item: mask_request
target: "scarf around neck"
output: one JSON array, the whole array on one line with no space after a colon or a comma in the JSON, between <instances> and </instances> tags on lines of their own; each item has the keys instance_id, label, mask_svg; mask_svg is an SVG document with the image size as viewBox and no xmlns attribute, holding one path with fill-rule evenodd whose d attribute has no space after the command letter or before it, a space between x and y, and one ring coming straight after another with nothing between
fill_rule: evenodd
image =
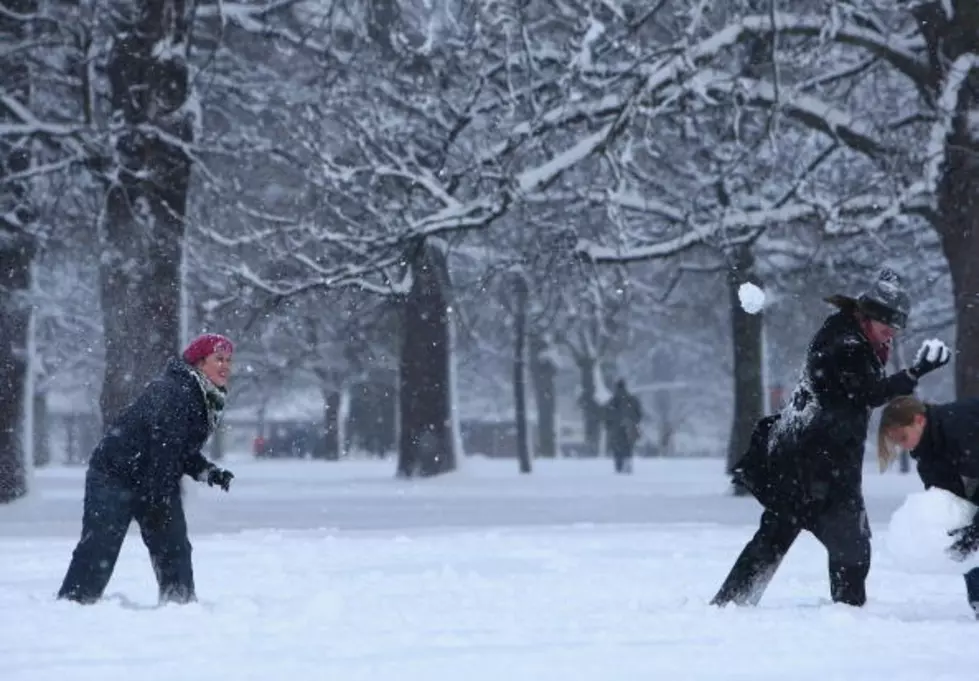
<instances>
[{"instance_id":1,"label":"scarf around neck","mask_svg":"<svg viewBox=\"0 0 979 681\"><path fill-rule=\"evenodd\" d=\"M226 390L217 386L199 370L193 367L189 367L191 373L194 377L202 391L204 398L206 407L208 424L208 433L212 435L220 423L225 404L227 392Z\"/></svg>"}]
</instances>

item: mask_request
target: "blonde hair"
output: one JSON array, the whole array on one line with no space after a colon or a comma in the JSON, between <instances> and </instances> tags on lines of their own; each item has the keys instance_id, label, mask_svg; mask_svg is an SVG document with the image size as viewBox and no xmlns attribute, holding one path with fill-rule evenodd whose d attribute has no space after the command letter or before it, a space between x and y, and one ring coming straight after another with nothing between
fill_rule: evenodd
<instances>
[{"instance_id":1,"label":"blonde hair","mask_svg":"<svg viewBox=\"0 0 979 681\"><path fill-rule=\"evenodd\" d=\"M913 396L901 396L889 402L882 410L878 431L878 460L881 472L886 471L898 454L887 436L895 429L913 425L916 417L925 414L925 403Z\"/></svg>"}]
</instances>

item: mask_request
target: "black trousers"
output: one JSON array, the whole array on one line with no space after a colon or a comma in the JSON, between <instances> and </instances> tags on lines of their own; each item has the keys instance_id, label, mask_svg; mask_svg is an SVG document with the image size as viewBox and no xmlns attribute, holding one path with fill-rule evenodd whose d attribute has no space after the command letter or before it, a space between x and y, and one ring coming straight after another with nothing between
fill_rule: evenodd
<instances>
[{"instance_id":1,"label":"black trousers","mask_svg":"<svg viewBox=\"0 0 979 681\"><path fill-rule=\"evenodd\" d=\"M979 568L974 568L965 573L964 577L966 586L967 596L969 603L979 619Z\"/></svg>"},{"instance_id":2,"label":"black trousers","mask_svg":"<svg viewBox=\"0 0 979 681\"><path fill-rule=\"evenodd\" d=\"M164 500L158 500L152 503L140 498L127 486L101 472L89 470L86 480L81 537L74 551L58 597L83 603L92 603L100 599L111 577L130 523L135 519L139 526L143 541L149 552L158 584L161 602L187 602L196 600L191 555L192 548L188 538L185 516L179 491Z\"/></svg>"},{"instance_id":3,"label":"black trousers","mask_svg":"<svg viewBox=\"0 0 979 681\"><path fill-rule=\"evenodd\" d=\"M849 502L831 506L808 527L803 527L792 517L765 510L761 517L760 527L742 551L720 589L711 602L715 605L757 605L783 559L802 530L807 528L827 549L831 599L836 602L862 607L866 601L865 583L869 572L871 555L870 530L863 501L854 500Z\"/></svg>"},{"instance_id":4,"label":"black trousers","mask_svg":"<svg viewBox=\"0 0 979 681\"><path fill-rule=\"evenodd\" d=\"M616 473L632 473L633 451L633 446L629 444L624 444L619 446L612 451L614 461L614 465Z\"/></svg>"},{"instance_id":5,"label":"black trousers","mask_svg":"<svg viewBox=\"0 0 979 681\"><path fill-rule=\"evenodd\" d=\"M631 473L634 453L635 439L630 437L624 432L611 433L607 443L607 448L613 458L616 473Z\"/></svg>"}]
</instances>

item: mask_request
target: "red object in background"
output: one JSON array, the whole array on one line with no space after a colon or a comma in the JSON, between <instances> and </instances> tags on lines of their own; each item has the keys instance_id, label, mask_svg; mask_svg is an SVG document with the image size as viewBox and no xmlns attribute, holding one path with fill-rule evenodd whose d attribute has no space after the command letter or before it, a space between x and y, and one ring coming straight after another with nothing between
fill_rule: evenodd
<instances>
[{"instance_id":1,"label":"red object in background","mask_svg":"<svg viewBox=\"0 0 979 681\"><path fill-rule=\"evenodd\" d=\"M769 388L769 412L772 413L781 411L785 407L786 401L785 389L781 384L777 384Z\"/></svg>"},{"instance_id":2,"label":"red object in background","mask_svg":"<svg viewBox=\"0 0 979 681\"><path fill-rule=\"evenodd\" d=\"M254 438L253 443L253 454L256 456L260 456L263 454L266 442L263 436L259 435Z\"/></svg>"}]
</instances>

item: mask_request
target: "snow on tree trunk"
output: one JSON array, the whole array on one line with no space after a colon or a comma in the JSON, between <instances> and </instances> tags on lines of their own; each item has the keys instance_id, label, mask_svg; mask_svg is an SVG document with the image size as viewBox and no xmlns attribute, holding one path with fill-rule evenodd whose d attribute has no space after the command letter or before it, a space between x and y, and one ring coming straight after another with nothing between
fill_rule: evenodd
<instances>
[{"instance_id":1,"label":"snow on tree trunk","mask_svg":"<svg viewBox=\"0 0 979 681\"><path fill-rule=\"evenodd\" d=\"M122 127L116 139L111 185L108 189L102 226L103 256L100 265L100 283L105 337L105 372L100 403L104 424L108 424L134 397L180 347L181 264L187 202L192 163L184 145L193 141L199 120L198 103L193 94L187 58L188 21L189 9L182 0L139 0L131 6L120 7L114 39L107 64L114 124Z\"/></svg>"},{"instance_id":2,"label":"snow on tree trunk","mask_svg":"<svg viewBox=\"0 0 979 681\"><path fill-rule=\"evenodd\" d=\"M341 384L339 392L340 396L338 420L339 438L341 449L341 456L346 457L350 456L353 444L352 437L352 431L350 427L351 397L351 391L349 382L345 381Z\"/></svg>"},{"instance_id":3,"label":"snow on tree trunk","mask_svg":"<svg viewBox=\"0 0 979 681\"><path fill-rule=\"evenodd\" d=\"M458 371L458 357L456 352L457 344L456 327L454 319L452 306L447 307L447 316L446 320L448 335L448 360L449 370L448 393L450 420L449 425L454 463L454 471L462 467L465 455L465 449L463 444L461 422L462 414L459 406ZM448 287L448 278L445 283Z\"/></svg>"},{"instance_id":4,"label":"snow on tree trunk","mask_svg":"<svg viewBox=\"0 0 979 681\"><path fill-rule=\"evenodd\" d=\"M959 398L979 394L979 304L976 297L979 288L979 130L972 122L979 114L979 70L972 68L956 91L951 129L944 141L944 158L937 184L938 215L936 225L949 266L953 289L956 324L955 388ZM979 7L971 0L954 2L954 20L948 19L947 0L920 4L914 11L929 49L933 90L938 94L949 76L950 67L963 57L976 54L973 67L979 64Z\"/></svg>"},{"instance_id":5,"label":"snow on tree trunk","mask_svg":"<svg viewBox=\"0 0 979 681\"><path fill-rule=\"evenodd\" d=\"M32 164L28 140L9 137L0 137L0 220L0 503L15 500L27 493L32 432L29 428L32 395L30 380L32 340L32 317L30 295L33 277L33 261L37 244L29 229L34 216L30 200L30 188L27 182L3 180L10 175L26 172ZM22 19L37 13L35 0L2 0L3 12L0 16L0 33L8 47L5 57L0 57L0 79L7 96L25 106L30 104L30 71L23 57L24 51L13 48L28 37L28 23ZM0 119L4 122L21 122L6 106L0 106Z\"/></svg>"},{"instance_id":6,"label":"snow on tree trunk","mask_svg":"<svg viewBox=\"0 0 979 681\"><path fill-rule=\"evenodd\" d=\"M732 254L727 276L731 314L731 333L733 354L734 409L726 459L726 470L729 475L748 447L754 426L762 416L764 405L762 335L763 313L750 314L744 310L740 301L739 290L742 284L749 282L758 284L753 274L754 258L749 246L736 246ZM733 492L740 496L748 492L736 485Z\"/></svg>"},{"instance_id":7,"label":"snow on tree trunk","mask_svg":"<svg viewBox=\"0 0 979 681\"><path fill-rule=\"evenodd\" d=\"M555 381L557 371L553 357L553 349L547 340L539 336L534 336L531 341L530 364L531 381L534 393L537 415L537 432L536 455L545 458L555 458L557 454L557 406Z\"/></svg>"},{"instance_id":8,"label":"snow on tree trunk","mask_svg":"<svg viewBox=\"0 0 979 681\"><path fill-rule=\"evenodd\" d=\"M452 384L452 337L449 301L450 284L445 256L437 246L424 242L412 249L406 260L411 270L412 285L403 302L403 334L400 358L399 393L400 433L398 475L408 477L417 475L430 476L453 471L456 467L456 434L454 424Z\"/></svg>"}]
</instances>

